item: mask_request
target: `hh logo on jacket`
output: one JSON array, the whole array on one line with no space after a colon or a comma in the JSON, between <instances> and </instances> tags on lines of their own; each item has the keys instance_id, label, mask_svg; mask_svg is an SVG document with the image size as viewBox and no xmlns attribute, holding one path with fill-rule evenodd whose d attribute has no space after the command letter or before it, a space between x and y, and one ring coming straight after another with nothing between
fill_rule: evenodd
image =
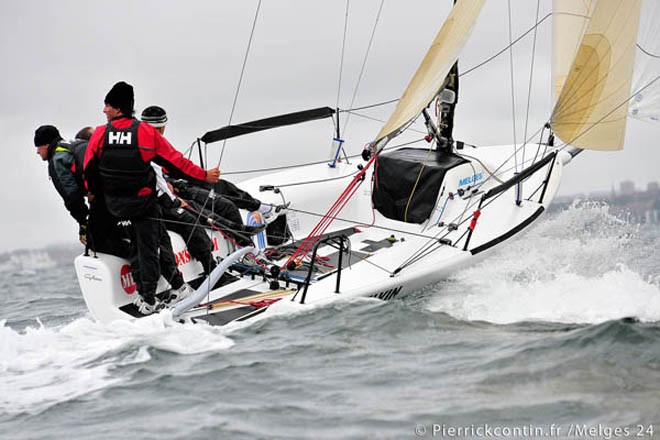
<instances>
[{"instance_id":1,"label":"hh logo on jacket","mask_svg":"<svg viewBox=\"0 0 660 440\"><path fill-rule=\"evenodd\" d=\"M122 144L131 145L131 132L112 132L112 131L108 133L108 139L110 144L118 145Z\"/></svg>"}]
</instances>

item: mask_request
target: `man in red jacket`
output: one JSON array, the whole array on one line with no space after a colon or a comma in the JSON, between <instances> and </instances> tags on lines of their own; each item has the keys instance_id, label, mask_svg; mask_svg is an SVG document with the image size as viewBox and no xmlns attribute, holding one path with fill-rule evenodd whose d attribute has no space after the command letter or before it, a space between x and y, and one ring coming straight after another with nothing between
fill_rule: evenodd
<instances>
[{"instance_id":1,"label":"man in red jacket","mask_svg":"<svg viewBox=\"0 0 660 440\"><path fill-rule=\"evenodd\" d=\"M133 250L132 267L139 286L139 295L134 302L142 314L151 314L156 308L155 294L160 273L158 253L160 233L160 213L156 199L156 177L150 164L151 160L166 168L171 175L213 184L219 180L220 172L217 167L206 171L185 158L152 126L134 119L134 102L133 87L125 82L117 82L105 97L105 106L103 110L108 120L108 124L97 127L89 141L84 162L84 175L90 195L103 193L109 213L122 220L129 220Z\"/></svg>"}]
</instances>

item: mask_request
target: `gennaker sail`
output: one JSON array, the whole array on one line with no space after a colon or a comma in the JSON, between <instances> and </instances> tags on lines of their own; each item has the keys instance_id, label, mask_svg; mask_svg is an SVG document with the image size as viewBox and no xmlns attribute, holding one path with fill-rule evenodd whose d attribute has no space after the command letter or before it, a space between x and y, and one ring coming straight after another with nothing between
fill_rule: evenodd
<instances>
[{"instance_id":1,"label":"gennaker sail","mask_svg":"<svg viewBox=\"0 0 660 440\"><path fill-rule=\"evenodd\" d=\"M622 148L624 139L628 106L630 99L640 8L640 0L597 0L572 62L571 67L564 81L560 71L555 78L556 84L564 82L551 118L551 125L556 134L566 143L583 149L604 150L617 150ZM592 6L585 6L584 13L588 15ZM570 48L571 40L566 45ZM581 17L573 19L582 21Z\"/></svg>"}]
</instances>

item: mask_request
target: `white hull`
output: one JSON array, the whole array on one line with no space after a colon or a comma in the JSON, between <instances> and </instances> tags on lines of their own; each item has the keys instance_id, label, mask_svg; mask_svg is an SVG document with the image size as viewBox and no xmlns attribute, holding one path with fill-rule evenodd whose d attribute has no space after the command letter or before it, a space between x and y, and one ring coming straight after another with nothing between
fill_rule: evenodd
<instances>
[{"instance_id":1,"label":"white hull","mask_svg":"<svg viewBox=\"0 0 660 440\"><path fill-rule=\"evenodd\" d=\"M335 293L337 282L337 268L328 268L313 275L302 304L305 271L296 271L289 282L280 279L278 289L262 277L240 276L234 272L236 280L209 292L207 301L200 306L184 313L183 318L202 319L219 326L235 320L256 319L278 312L287 312L313 304L322 304L347 297L374 297L387 300L406 295L445 278L453 272L473 265L498 245L515 235L537 219L554 198L558 188L564 163L569 160L566 153L560 153L524 181L522 205L516 204L516 185L485 202L473 232L469 234L468 227L483 194L514 176L512 159L498 170L502 158L512 154L512 146L462 150L466 158L479 158L448 170L443 181L443 190L429 219L423 225L390 220L371 208L371 171L351 200L326 232L345 231L353 256L344 255L344 267L341 271L339 293ZM282 197L291 204L286 220L296 241L304 239L345 188L357 170L356 166L339 163L334 169L322 164L270 175L244 182L240 186L264 202L282 203ZM100 253L98 258L81 256L76 259L75 265L81 289L89 310L96 319L106 322L121 319L132 319L137 315L130 306L136 294L126 271L127 261ZM181 259L180 269L187 281L197 278L202 269L198 262ZM421 248L434 243L434 250L411 264L403 264ZM223 258L234 248L218 235L219 248L214 254ZM185 255L184 242L172 233L175 253ZM338 256L336 247L319 247L318 256ZM271 185L280 189L280 194L259 191L260 185ZM459 195L459 190L483 183L470 198L471 190ZM538 147L529 145L526 157L533 158ZM318 181L313 184L286 186L292 183ZM454 231L446 230L449 223L458 225ZM165 290L167 284L161 279L159 290ZM488 177L495 169L498 180ZM272 262L280 267L284 260ZM450 192L454 194L453 200L446 197ZM441 221L446 226L436 226ZM124 270L122 287L122 266Z\"/></svg>"}]
</instances>

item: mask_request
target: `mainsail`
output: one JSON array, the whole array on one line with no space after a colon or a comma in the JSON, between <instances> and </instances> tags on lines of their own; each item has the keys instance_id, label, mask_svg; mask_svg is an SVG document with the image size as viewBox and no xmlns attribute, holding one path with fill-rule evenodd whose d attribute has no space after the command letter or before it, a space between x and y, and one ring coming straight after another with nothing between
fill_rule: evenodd
<instances>
[{"instance_id":1,"label":"mainsail","mask_svg":"<svg viewBox=\"0 0 660 440\"><path fill-rule=\"evenodd\" d=\"M590 19L552 114L551 124L556 134L565 142L579 148L598 150L620 150L623 144L634 62L640 7L640 0L597 0Z\"/></svg>"},{"instance_id":2,"label":"mainsail","mask_svg":"<svg viewBox=\"0 0 660 440\"><path fill-rule=\"evenodd\" d=\"M472 30L485 0L460 0L453 8L438 33L426 55L403 94L394 111L375 139L374 144L378 143L382 140L396 134L411 121L417 117L421 112L435 97L444 83L445 79L451 68L456 61Z\"/></svg>"}]
</instances>

